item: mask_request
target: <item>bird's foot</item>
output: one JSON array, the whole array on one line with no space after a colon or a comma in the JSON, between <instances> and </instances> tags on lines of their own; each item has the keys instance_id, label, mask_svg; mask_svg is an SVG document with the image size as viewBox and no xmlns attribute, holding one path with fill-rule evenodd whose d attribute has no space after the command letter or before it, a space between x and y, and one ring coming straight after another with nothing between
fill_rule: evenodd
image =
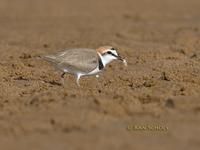
<instances>
[{"instance_id":1,"label":"bird's foot","mask_svg":"<svg viewBox=\"0 0 200 150\"><path fill-rule=\"evenodd\" d=\"M64 81L64 79L65 73L66 72L62 73L61 78L61 83L64 88L65 79Z\"/></svg>"},{"instance_id":2,"label":"bird's foot","mask_svg":"<svg viewBox=\"0 0 200 150\"><path fill-rule=\"evenodd\" d=\"M79 80L81 76L80 74L77 74L76 78L76 82L77 86L81 87L80 86Z\"/></svg>"}]
</instances>

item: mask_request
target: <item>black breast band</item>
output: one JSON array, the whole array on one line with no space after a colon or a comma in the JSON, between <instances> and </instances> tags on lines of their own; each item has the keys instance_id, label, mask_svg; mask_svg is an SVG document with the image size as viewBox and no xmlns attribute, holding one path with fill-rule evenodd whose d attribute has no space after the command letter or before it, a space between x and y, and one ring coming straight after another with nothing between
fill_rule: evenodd
<instances>
[{"instance_id":1,"label":"black breast band","mask_svg":"<svg viewBox=\"0 0 200 150\"><path fill-rule=\"evenodd\" d=\"M105 67L104 66L100 57L98 59L98 63L99 67L98 65L99 70L101 70Z\"/></svg>"}]
</instances>

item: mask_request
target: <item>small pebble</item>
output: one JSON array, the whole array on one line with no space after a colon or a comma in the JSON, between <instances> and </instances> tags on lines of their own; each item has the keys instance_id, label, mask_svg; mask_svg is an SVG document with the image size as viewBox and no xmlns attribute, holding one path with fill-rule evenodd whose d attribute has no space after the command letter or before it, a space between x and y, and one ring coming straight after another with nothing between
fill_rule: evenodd
<instances>
[{"instance_id":1,"label":"small pebble","mask_svg":"<svg viewBox=\"0 0 200 150\"><path fill-rule=\"evenodd\" d=\"M127 66L127 62L124 58L123 61L123 62L125 66Z\"/></svg>"},{"instance_id":2,"label":"small pebble","mask_svg":"<svg viewBox=\"0 0 200 150\"><path fill-rule=\"evenodd\" d=\"M165 106L169 108L174 108L175 106L174 101L171 99L167 99L165 103Z\"/></svg>"}]
</instances>

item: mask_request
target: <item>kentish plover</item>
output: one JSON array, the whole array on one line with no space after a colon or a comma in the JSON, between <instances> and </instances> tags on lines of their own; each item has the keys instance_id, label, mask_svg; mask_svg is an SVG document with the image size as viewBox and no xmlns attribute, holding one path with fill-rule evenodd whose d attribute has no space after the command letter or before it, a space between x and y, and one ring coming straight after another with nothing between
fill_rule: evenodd
<instances>
[{"instance_id":1,"label":"kentish plover","mask_svg":"<svg viewBox=\"0 0 200 150\"><path fill-rule=\"evenodd\" d=\"M110 46L104 46L94 50L96 49L79 48L69 49L59 52L53 54L40 56L42 58L50 62L57 68L63 72L61 76L63 80L65 74L68 73L74 75L76 78L76 82L78 86L80 86L79 81L80 77L83 76L96 75L96 77L98 77L98 73L102 71L106 66L107 64L116 59L121 61L126 65L128 64L127 63L125 59L118 55L116 49Z\"/></svg>"}]
</instances>

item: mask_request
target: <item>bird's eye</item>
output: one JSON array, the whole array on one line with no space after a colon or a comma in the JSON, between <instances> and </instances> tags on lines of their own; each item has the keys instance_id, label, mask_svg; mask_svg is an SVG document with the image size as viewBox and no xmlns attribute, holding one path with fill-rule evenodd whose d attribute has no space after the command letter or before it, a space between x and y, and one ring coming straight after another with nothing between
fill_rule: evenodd
<instances>
[{"instance_id":1,"label":"bird's eye","mask_svg":"<svg viewBox=\"0 0 200 150\"><path fill-rule=\"evenodd\" d=\"M111 48L111 50L115 50L115 48Z\"/></svg>"},{"instance_id":2,"label":"bird's eye","mask_svg":"<svg viewBox=\"0 0 200 150\"><path fill-rule=\"evenodd\" d=\"M110 51L108 51L107 54L112 54L112 52Z\"/></svg>"}]
</instances>

